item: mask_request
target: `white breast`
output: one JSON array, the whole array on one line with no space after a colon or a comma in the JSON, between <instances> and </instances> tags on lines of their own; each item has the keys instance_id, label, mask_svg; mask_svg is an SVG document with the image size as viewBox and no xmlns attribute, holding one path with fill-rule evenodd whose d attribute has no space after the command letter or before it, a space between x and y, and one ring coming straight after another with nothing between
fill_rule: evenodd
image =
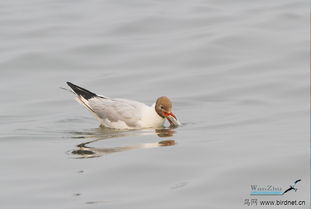
<instances>
[{"instance_id":1,"label":"white breast","mask_svg":"<svg viewBox=\"0 0 311 209\"><path fill-rule=\"evenodd\" d=\"M142 109L142 117L140 122L141 128L159 128L163 126L165 119L159 116L155 110L155 105L154 103L151 107L149 106L144 106L146 107Z\"/></svg>"}]
</instances>

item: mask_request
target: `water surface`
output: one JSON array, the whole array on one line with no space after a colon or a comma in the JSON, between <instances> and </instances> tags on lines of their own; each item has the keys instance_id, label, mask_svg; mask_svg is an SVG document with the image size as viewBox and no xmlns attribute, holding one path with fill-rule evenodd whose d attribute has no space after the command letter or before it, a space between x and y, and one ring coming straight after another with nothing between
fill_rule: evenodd
<instances>
[{"instance_id":1,"label":"water surface","mask_svg":"<svg viewBox=\"0 0 311 209\"><path fill-rule=\"evenodd\" d=\"M0 3L0 92L1 96L0 123L1 166L0 179L0 198L1 208L11 209L22 208L106 208L186 208L243 208L245 199L250 198L250 185L276 185L285 189L297 179L303 179L297 186L298 191L282 196L280 200L304 200L309 203L310 181L309 146L309 6L306 0L247 1L243 0L171 1L112 0L98 1L13 0ZM66 81L70 81L97 93L113 97L134 99L151 105L158 96L167 95L174 101L174 112L184 125L176 129L120 131L99 128L96 120L80 105L73 100L73 95L59 88L64 87ZM257 197L262 200L272 200L276 197ZM310 208L306 205L296 208Z\"/></svg>"}]
</instances>

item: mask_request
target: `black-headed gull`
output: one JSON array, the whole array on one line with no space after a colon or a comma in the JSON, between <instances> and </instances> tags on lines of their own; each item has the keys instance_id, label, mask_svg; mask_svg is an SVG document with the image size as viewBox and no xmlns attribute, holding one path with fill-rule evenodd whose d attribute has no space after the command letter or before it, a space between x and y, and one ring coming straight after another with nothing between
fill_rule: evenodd
<instances>
[{"instance_id":1,"label":"black-headed gull","mask_svg":"<svg viewBox=\"0 0 311 209\"><path fill-rule=\"evenodd\" d=\"M179 126L180 124L176 117L172 112L172 104L169 98L165 96L159 97L156 101L152 106L148 106L142 103L135 101L124 99L116 99L98 95L74 84L67 82L77 96L76 100L87 108L91 112L92 112L99 121L101 125L109 128L122 129L130 129L153 128L158 128L163 127L166 118L169 122L171 126Z\"/></svg>"}]
</instances>

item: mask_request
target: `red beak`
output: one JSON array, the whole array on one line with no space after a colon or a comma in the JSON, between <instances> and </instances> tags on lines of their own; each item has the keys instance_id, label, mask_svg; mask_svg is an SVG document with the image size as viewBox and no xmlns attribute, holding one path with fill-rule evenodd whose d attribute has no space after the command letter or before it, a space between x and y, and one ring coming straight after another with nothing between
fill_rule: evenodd
<instances>
[{"instance_id":1,"label":"red beak","mask_svg":"<svg viewBox=\"0 0 311 209\"><path fill-rule=\"evenodd\" d=\"M177 120L176 116L171 112L170 113L166 112L163 112L163 114L169 122L171 124L169 125L174 125L173 121L171 120L169 116L171 116Z\"/></svg>"},{"instance_id":2,"label":"red beak","mask_svg":"<svg viewBox=\"0 0 311 209\"><path fill-rule=\"evenodd\" d=\"M171 116L175 118L176 119L177 119L175 115L171 112L170 113L166 112L163 112L163 115L166 117Z\"/></svg>"}]
</instances>

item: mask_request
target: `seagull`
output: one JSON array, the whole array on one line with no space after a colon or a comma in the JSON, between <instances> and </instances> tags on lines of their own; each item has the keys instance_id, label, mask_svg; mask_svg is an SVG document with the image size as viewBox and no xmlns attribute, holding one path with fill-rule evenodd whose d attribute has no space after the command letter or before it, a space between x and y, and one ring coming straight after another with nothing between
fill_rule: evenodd
<instances>
[{"instance_id":1,"label":"seagull","mask_svg":"<svg viewBox=\"0 0 311 209\"><path fill-rule=\"evenodd\" d=\"M94 115L100 123L100 125L108 128L119 129L132 129L155 128L161 128L164 124L166 118L172 127L176 127L182 124L176 119L176 116L172 112L172 104L169 98L165 96L159 97L153 105L149 106L143 103L131 100L118 98L111 98L104 96L98 95L90 91L76 85L68 81L67 84L73 91L77 96L75 99Z\"/></svg>"},{"instance_id":2,"label":"seagull","mask_svg":"<svg viewBox=\"0 0 311 209\"><path fill-rule=\"evenodd\" d=\"M282 195L283 195L289 191L294 190L295 190L296 193L297 189L296 187L295 189L295 185L302 180L300 179L299 179L295 181L293 185L290 185L290 189L289 187L288 189L284 191Z\"/></svg>"}]
</instances>

